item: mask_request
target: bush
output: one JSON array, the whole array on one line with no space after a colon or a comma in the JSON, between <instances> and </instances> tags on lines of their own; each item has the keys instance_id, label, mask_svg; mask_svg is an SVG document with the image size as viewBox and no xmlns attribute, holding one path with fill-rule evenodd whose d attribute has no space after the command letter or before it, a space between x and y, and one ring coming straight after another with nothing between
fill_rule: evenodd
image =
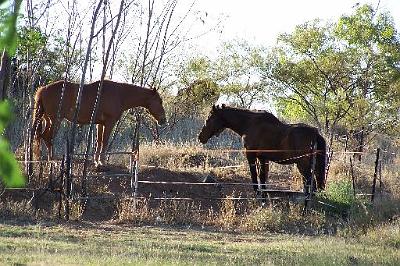
<instances>
[{"instance_id":1,"label":"bush","mask_svg":"<svg viewBox=\"0 0 400 266\"><path fill-rule=\"evenodd\" d=\"M360 204L359 203L354 194L351 181L344 179L339 179L331 182L328 187L326 191L318 194L317 197L327 206L326 210L332 211L343 216L344 217L348 217L350 210Z\"/></svg>"}]
</instances>

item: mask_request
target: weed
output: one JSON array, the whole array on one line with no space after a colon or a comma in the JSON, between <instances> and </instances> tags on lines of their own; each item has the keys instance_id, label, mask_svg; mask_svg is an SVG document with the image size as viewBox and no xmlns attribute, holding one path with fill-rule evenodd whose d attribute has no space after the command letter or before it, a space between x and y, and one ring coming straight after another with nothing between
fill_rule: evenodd
<instances>
[{"instance_id":1,"label":"weed","mask_svg":"<svg viewBox=\"0 0 400 266\"><path fill-rule=\"evenodd\" d=\"M232 198L232 196L227 196L226 198L221 201L221 205L219 213L218 221L218 225L222 228L226 230L232 230L237 222L237 211L235 206L235 202Z\"/></svg>"}]
</instances>

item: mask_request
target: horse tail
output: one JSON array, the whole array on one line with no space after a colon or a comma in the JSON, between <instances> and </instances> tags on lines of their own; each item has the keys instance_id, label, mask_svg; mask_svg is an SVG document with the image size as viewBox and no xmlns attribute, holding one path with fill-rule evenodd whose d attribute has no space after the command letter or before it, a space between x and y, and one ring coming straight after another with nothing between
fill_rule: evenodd
<instances>
[{"instance_id":1,"label":"horse tail","mask_svg":"<svg viewBox=\"0 0 400 266\"><path fill-rule=\"evenodd\" d=\"M34 154L38 159L40 156L40 139L42 131L42 119L44 114L44 110L41 95L41 88L36 92L35 96L34 101L34 106L32 118L33 120L32 124L31 137L33 147L33 154L32 153L32 146L31 149L31 158L32 160Z\"/></svg>"},{"instance_id":2,"label":"horse tail","mask_svg":"<svg viewBox=\"0 0 400 266\"><path fill-rule=\"evenodd\" d=\"M317 188L323 190L325 189L326 177L326 142L324 138L319 134L316 135L317 150L315 170L316 170Z\"/></svg>"}]
</instances>

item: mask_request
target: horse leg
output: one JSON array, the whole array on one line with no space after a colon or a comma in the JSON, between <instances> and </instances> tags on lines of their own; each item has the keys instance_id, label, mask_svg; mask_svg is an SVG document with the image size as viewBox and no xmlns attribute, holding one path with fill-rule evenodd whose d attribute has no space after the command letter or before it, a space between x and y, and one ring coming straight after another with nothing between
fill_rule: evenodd
<instances>
[{"instance_id":1,"label":"horse leg","mask_svg":"<svg viewBox=\"0 0 400 266\"><path fill-rule=\"evenodd\" d=\"M269 161L268 161L261 157L258 158L260 167L259 170L260 170L259 175L261 187L261 189L265 190L266 188L266 181L268 177L269 169Z\"/></svg>"},{"instance_id":2,"label":"horse leg","mask_svg":"<svg viewBox=\"0 0 400 266\"><path fill-rule=\"evenodd\" d=\"M31 136L32 145L32 149L30 159L36 158L38 160L42 159L41 158L41 147L42 131L44 117L43 119L42 117L33 122Z\"/></svg>"},{"instance_id":3,"label":"horse leg","mask_svg":"<svg viewBox=\"0 0 400 266\"><path fill-rule=\"evenodd\" d=\"M260 157L258 158L260 167L259 170L259 176L261 187L262 191L263 189L262 196L264 200L266 197L266 182L268 178L269 168L269 161L262 157Z\"/></svg>"},{"instance_id":4,"label":"horse leg","mask_svg":"<svg viewBox=\"0 0 400 266\"><path fill-rule=\"evenodd\" d=\"M302 174L303 178L304 191L306 195L307 197L311 191L307 188L309 188L311 184L311 168L309 164L308 159L307 161L303 159L301 161L297 162L297 168L298 168L300 173Z\"/></svg>"},{"instance_id":5,"label":"horse leg","mask_svg":"<svg viewBox=\"0 0 400 266\"><path fill-rule=\"evenodd\" d=\"M53 159L53 141L55 132L58 127L58 124L54 123L51 122L54 121L50 117L46 117L45 120L45 129L42 135L42 139L43 139L47 148L48 154L48 161L50 161ZM49 178L48 189L53 190L53 179L52 174L53 164L50 162L50 173Z\"/></svg>"},{"instance_id":6,"label":"horse leg","mask_svg":"<svg viewBox=\"0 0 400 266\"><path fill-rule=\"evenodd\" d=\"M100 152L100 163L102 163L103 162L105 158L105 154L104 154L107 148L109 138L111 134L111 132L114 126L115 122L114 121L112 122L106 123L104 126L103 133L102 144Z\"/></svg>"},{"instance_id":7,"label":"horse leg","mask_svg":"<svg viewBox=\"0 0 400 266\"><path fill-rule=\"evenodd\" d=\"M96 127L97 134L96 139L96 146L94 158L94 163L96 167L102 164L100 158L100 153L103 148L103 143L104 129L104 125L100 124L97 124Z\"/></svg>"},{"instance_id":8,"label":"horse leg","mask_svg":"<svg viewBox=\"0 0 400 266\"><path fill-rule=\"evenodd\" d=\"M251 175L253 186L253 188L257 195L258 189L257 170L256 167L256 157L254 153L250 152L246 152L246 157L248 161Z\"/></svg>"},{"instance_id":9,"label":"horse leg","mask_svg":"<svg viewBox=\"0 0 400 266\"><path fill-rule=\"evenodd\" d=\"M48 154L48 161L52 160L53 158L53 141L55 125L52 122L51 118L49 117L45 117L45 128L41 136L44 141L47 148Z\"/></svg>"}]
</instances>

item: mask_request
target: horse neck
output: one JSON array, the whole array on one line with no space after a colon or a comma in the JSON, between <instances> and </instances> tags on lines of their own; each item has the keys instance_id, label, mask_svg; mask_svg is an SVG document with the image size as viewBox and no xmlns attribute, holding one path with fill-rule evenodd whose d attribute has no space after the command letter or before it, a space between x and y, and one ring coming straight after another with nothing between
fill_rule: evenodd
<instances>
[{"instance_id":1,"label":"horse neck","mask_svg":"<svg viewBox=\"0 0 400 266\"><path fill-rule=\"evenodd\" d=\"M230 109L226 109L222 112L221 112L225 127L230 129L241 136L242 136L247 133L246 132L248 127L249 115L248 113L244 112L241 110Z\"/></svg>"},{"instance_id":2,"label":"horse neck","mask_svg":"<svg viewBox=\"0 0 400 266\"><path fill-rule=\"evenodd\" d=\"M127 110L138 106L147 108L149 103L149 99L152 95L152 91L149 89L134 85L128 84L121 84L120 89L120 94L122 102L122 106L123 110Z\"/></svg>"}]
</instances>

